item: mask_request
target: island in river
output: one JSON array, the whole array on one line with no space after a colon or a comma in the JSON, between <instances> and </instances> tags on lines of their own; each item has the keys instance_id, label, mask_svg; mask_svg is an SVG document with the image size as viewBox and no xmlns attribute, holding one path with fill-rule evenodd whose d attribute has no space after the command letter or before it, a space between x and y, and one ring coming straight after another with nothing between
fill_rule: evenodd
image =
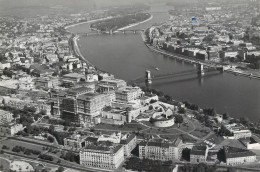
<instances>
[{"instance_id":1,"label":"island in river","mask_svg":"<svg viewBox=\"0 0 260 172\"><path fill-rule=\"evenodd\" d=\"M132 24L141 22L146 20L150 18L151 16L152 15L148 13L144 13L140 12L140 13L131 14L123 16L116 17L109 19L101 21L95 22L90 25L91 29L96 30L103 32L106 32L115 31L119 29Z\"/></svg>"}]
</instances>

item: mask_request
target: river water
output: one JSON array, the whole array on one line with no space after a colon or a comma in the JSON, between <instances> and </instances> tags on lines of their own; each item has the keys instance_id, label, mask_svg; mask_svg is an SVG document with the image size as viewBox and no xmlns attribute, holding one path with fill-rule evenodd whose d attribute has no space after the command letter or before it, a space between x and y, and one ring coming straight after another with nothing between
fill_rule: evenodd
<instances>
[{"instance_id":1,"label":"river water","mask_svg":"<svg viewBox=\"0 0 260 172\"><path fill-rule=\"evenodd\" d=\"M196 73L183 76L168 77L160 80L153 80L151 87L170 95L176 100L181 101L185 100L199 105L201 107L214 107L218 113L228 112L233 117L246 117L255 122L260 119L260 80L251 79L241 76L236 76L229 73L220 73L215 71L206 73L204 77L198 77ZM131 33L123 34L118 33L114 35L101 35L82 37L78 40L79 47L82 54L93 64L98 68L111 73L115 75L115 77L130 81L144 76L145 70L149 69L152 75L185 72L196 68L191 64L182 62L151 51L145 46L140 35ZM153 16L152 20L134 27L130 29L144 29L156 23L160 23L167 20L169 16L167 12L169 8L159 5L156 8L152 7L151 12ZM76 33L89 32L89 24L83 24L67 29L71 32ZM159 68L159 70L155 70L155 68Z\"/></svg>"}]
</instances>

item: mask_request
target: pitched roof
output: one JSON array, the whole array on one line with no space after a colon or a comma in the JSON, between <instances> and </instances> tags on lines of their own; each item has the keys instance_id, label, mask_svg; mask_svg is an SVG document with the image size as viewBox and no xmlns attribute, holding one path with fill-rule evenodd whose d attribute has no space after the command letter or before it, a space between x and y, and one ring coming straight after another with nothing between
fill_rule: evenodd
<instances>
[{"instance_id":1,"label":"pitched roof","mask_svg":"<svg viewBox=\"0 0 260 172\"><path fill-rule=\"evenodd\" d=\"M123 144L127 144L136 137L134 134L129 134L131 135L127 135L129 136L125 139L121 139L120 143Z\"/></svg>"},{"instance_id":2,"label":"pitched roof","mask_svg":"<svg viewBox=\"0 0 260 172\"><path fill-rule=\"evenodd\" d=\"M194 155L205 155L206 153L207 146L195 146L191 149L191 153L189 154Z\"/></svg>"},{"instance_id":3,"label":"pitched roof","mask_svg":"<svg viewBox=\"0 0 260 172\"><path fill-rule=\"evenodd\" d=\"M251 151L246 149L242 149L228 146L226 146L225 148L224 146L225 154L226 158L231 158L242 157L253 156L257 155L255 153Z\"/></svg>"}]
</instances>

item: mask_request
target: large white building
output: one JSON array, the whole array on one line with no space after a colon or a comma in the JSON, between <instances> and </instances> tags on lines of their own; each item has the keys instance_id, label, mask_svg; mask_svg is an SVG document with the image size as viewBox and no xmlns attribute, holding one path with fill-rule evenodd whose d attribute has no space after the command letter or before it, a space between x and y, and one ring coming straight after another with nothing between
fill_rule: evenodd
<instances>
[{"instance_id":1,"label":"large white building","mask_svg":"<svg viewBox=\"0 0 260 172\"><path fill-rule=\"evenodd\" d=\"M226 129L227 129L232 133L235 135L232 137L227 137L230 139L237 139L251 137L252 135L251 131L242 125L242 124L237 123L231 124L225 125Z\"/></svg>"},{"instance_id":2,"label":"large white building","mask_svg":"<svg viewBox=\"0 0 260 172\"><path fill-rule=\"evenodd\" d=\"M224 147L225 157L227 166L228 165L233 165L242 164L250 162L255 162L256 160L256 154L253 152L249 150L245 149L243 149L232 147L226 146L228 147Z\"/></svg>"},{"instance_id":3,"label":"large white building","mask_svg":"<svg viewBox=\"0 0 260 172\"><path fill-rule=\"evenodd\" d=\"M124 160L124 148L122 145L109 142L97 142L90 144L86 145L86 147L81 149L79 153L80 157L80 164L82 165L100 168L117 169L121 164Z\"/></svg>"},{"instance_id":4,"label":"large white building","mask_svg":"<svg viewBox=\"0 0 260 172\"><path fill-rule=\"evenodd\" d=\"M117 90L116 89L115 95L116 93L116 100L118 101L127 102L132 101L137 99L143 95L143 91L138 87L133 87L127 86L122 88L121 88Z\"/></svg>"},{"instance_id":5,"label":"large white building","mask_svg":"<svg viewBox=\"0 0 260 172\"><path fill-rule=\"evenodd\" d=\"M137 145L137 139L136 135L132 134L124 134L126 135L122 136L120 143L121 144L124 146L124 155L126 156L130 156L131 152Z\"/></svg>"},{"instance_id":6,"label":"large white building","mask_svg":"<svg viewBox=\"0 0 260 172\"><path fill-rule=\"evenodd\" d=\"M161 139L155 139L151 141L144 141L139 144L139 158L146 158L156 160L166 161L173 160L179 160L181 156L182 148L181 149L182 141L180 138L178 138L173 142L168 141Z\"/></svg>"},{"instance_id":7,"label":"large white building","mask_svg":"<svg viewBox=\"0 0 260 172\"><path fill-rule=\"evenodd\" d=\"M103 79L103 81L102 79L98 85L100 90L100 92L105 92L113 90L117 90L117 89L122 87L126 87L127 85L125 81L120 79Z\"/></svg>"}]
</instances>

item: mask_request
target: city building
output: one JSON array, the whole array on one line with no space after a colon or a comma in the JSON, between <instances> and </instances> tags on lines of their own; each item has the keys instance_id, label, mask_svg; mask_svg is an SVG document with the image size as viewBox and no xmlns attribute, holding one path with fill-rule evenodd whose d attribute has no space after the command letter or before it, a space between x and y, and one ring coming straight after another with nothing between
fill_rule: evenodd
<instances>
[{"instance_id":1,"label":"city building","mask_svg":"<svg viewBox=\"0 0 260 172\"><path fill-rule=\"evenodd\" d=\"M122 125L126 123L127 121L128 123L127 118L127 116L128 114L126 110L116 109L115 108L110 110L103 109L103 110L100 115L95 118L95 122L96 124L101 123L111 124L118 125Z\"/></svg>"},{"instance_id":2,"label":"city building","mask_svg":"<svg viewBox=\"0 0 260 172\"><path fill-rule=\"evenodd\" d=\"M84 75L77 73L71 73L63 75L62 79L63 83L76 83L80 81L82 79L86 80L85 79L85 75Z\"/></svg>"},{"instance_id":3,"label":"city building","mask_svg":"<svg viewBox=\"0 0 260 172\"><path fill-rule=\"evenodd\" d=\"M105 79L101 80L99 84L98 84L100 92L105 92L113 90L117 90L117 89L122 87L126 87L127 85L125 81L120 79Z\"/></svg>"},{"instance_id":4,"label":"city building","mask_svg":"<svg viewBox=\"0 0 260 172\"><path fill-rule=\"evenodd\" d=\"M85 140L87 137L88 136L83 136L76 134L73 135L69 137L65 138L64 139L64 147L68 149L74 149L78 150L84 147L85 145Z\"/></svg>"},{"instance_id":5,"label":"city building","mask_svg":"<svg viewBox=\"0 0 260 172\"><path fill-rule=\"evenodd\" d=\"M120 88L119 89L115 91L116 96L116 100L118 101L127 102L132 101L137 99L143 95L143 91L138 87L133 87L128 86Z\"/></svg>"},{"instance_id":6,"label":"city building","mask_svg":"<svg viewBox=\"0 0 260 172\"><path fill-rule=\"evenodd\" d=\"M96 142L94 143L90 143L80 150L79 154L80 158L80 164L89 167L105 168L112 169L117 169L121 164L124 160L124 148L122 145L109 142Z\"/></svg>"},{"instance_id":7,"label":"city building","mask_svg":"<svg viewBox=\"0 0 260 172\"><path fill-rule=\"evenodd\" d=\"M126 156L130 156L132 151L137 145L137 138L135 134L126 134L121 137L120 145L121 143L124 147L124 155Z\"/></svg>"},{"instance_id":8,"label":"city building","mask_svg":"<svg viewBox=\"0 0 260 172\"><path fill-rule=\"evenodd\" d=\"M0 125L4 124L9 123L13 120L13 114L11 112L5 111L0 109Z\"/></svg>"},{"instance_id":9,"label":"city building","mask_svg":"<svg viewBox=\"0 0 260 172\"><path fill-rule=\"evenodd\" d=\"M47 101L39 100L34 101L30 100L21 100L21 99L16 97L2 96L4 100L5 103L5 107L6 106L14 107L18 109L23 109L25 106L30 107L34 107L36 110L36 112L40 112L42 110L46 110L46 114L49 115L50 115L51 109L51 105L46 102Z\"/></svg>"},{"instance_id":10,"label":"city building","mask_svg":"<svg viewBox=\"0 0 260 172\"><path fill-rule=\"evenodd\" d=\"M249 150L226 146L225 148L224 146L225 157L227 166L228 165L233 165L242 164L250 162L255 162L256 160L256 154L253 152Z\"/></svg>"},{"instance_id":11,"label":"city building","mask_svg":"<svg viewBox=\"0 0 260 172\"><path fill-rule=\"evenodd\" d=\"M199 146L195 145L197 146L193 146L190 153L190 162L195 163L206 162L208 154L208 152L209 148L205 145L206 146Z\"/></svg>"},{"instance_id":12,"label":"city building","mask_svg":"<svg viewBox=\"0 0 260 172\"><path fill-rule=\"evenodd\" d=\"M57 87L60 83L59 79L57 76L56 78L54 77L51 78L47 77L43 77L39 78L36 78L35 81L35 87L38 88L38 87L43 88L52 88Z\"/></svg>"},{"instance_id":13,"label":"city building","mask_svg":"<svg viewBox=\"0 0 260 172\"><path fill-rule=\"evenodd\" d=\"M24 128L22 124L10 123L6 123L8 124L1 124L0 127L0 135L3 136L12 136L19 132L20 130L21 132Z\"/></svg>"},{"instance_id":14,"label":"city building","mask_svg":"<svg viewBox=\"0 0 260 172\"><path fill-rule=\"evenodd\" d=\"M173 160L179 160L181 156L182 148L181 149L182 141L180 138L178 138L173 141L173 142L161 139L156 139L149 141L144 141L139 144L139 158L146 158L156 160L166 161Z\"/></svg>"},{"instance_id":15,"label":"city building","mask_svg":"<svg viewBox=\"0 0 260 172\"><path fill-rule=\"evenodd\" d=\"M89 92L92 89L88 89L79 88L69 91L65 98L63 98L61 106L61 117L65 120L82 124L94 124L94 117L98 116L103 108L107 106L110 106L112 101L113 101L115 94L114 92L110 92L105 94L101 94Z\"/></svg>"},{"instance_id":16,"label":"city building","mask_svg":"<svg viewBox=\"0 0 260 172\"><path fill-rule=\"evenodd\" d=\"M225 125L226 129L228 129L232 134L233 132L234 136L228 137L226 138L231 139L237 139L251 137L252 135L251 131L241 124L239 123L235 123L231 124Z\"/></svg>"}]
</instances>

